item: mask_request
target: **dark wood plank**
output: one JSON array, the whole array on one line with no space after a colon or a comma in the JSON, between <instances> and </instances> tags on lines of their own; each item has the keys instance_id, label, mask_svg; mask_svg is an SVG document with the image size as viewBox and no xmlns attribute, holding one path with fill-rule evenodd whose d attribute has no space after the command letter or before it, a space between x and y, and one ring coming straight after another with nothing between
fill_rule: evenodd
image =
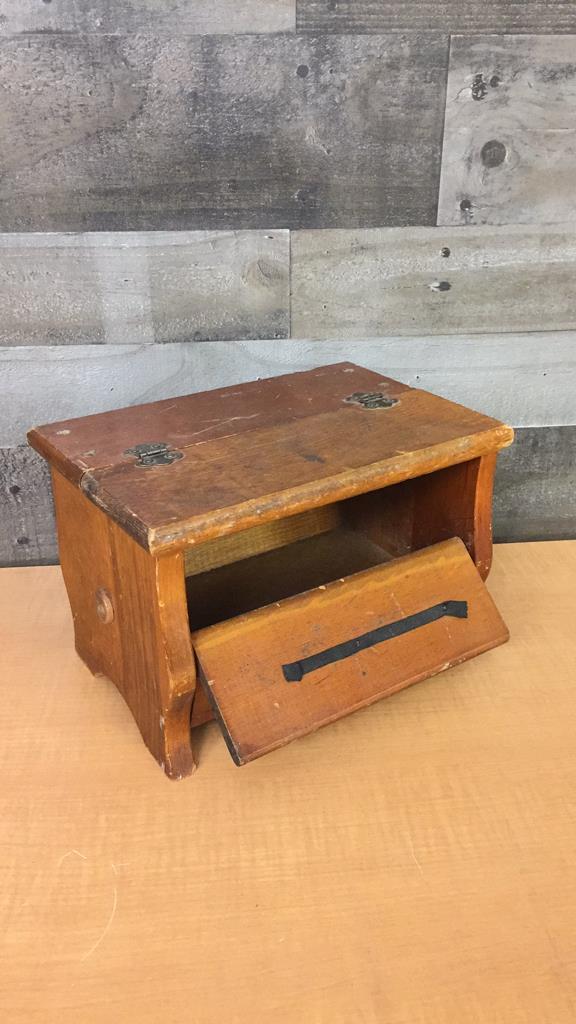
<instances>
[{"instance_id":1,"label":"dark wood plank","mask_svg":"<svg viewBox=\"0 0 576 1024\"><path fill-rule=\"evenodd\" d=\"M574 112L576 100L576 34L559 37L535 36L465 36L453 38L450 56L438 224L569 224L576 220L576 153Z\"/></svg>"},{"instance_id":2,"label":"dark wood plank","mask_svg":"<svg viewBox=\"0 0 576 1024\"><path fill-rule=\"evenodd\" d=\"M32 32L78 31L92 33L121 33L148 32L156 34L185 34L293 31L295 18L295 0L184 0L55 0L0 0L0 23L5 33Z\"/></svg>"},{"instance_id":3,"label":"dark wood plank","mask_svg":"<svg viewBox=\"0 0 576 1024\"><path fill-rule=\"evenodd\" d=\"M120 36L56 32L17 35L3 39L0 48L0 87L3 96L0 169L0 228L9 231L307 227L435 224L448 53L447 37L434 35L343 37L331 36L253 35L180 37Z\"/></svg>"},{"instance_id":4,"label":"dark wood plank","mask_svg":"<svg viewBox=\"0 0 576 1024\"><path fill-rule=\"evenodd\" d=\"M387 0L297 0L297 31L303 33L331 32L336 33L370 33L439 30L455 33L467 32L502 33L567 33L576 31L576 2L569 0L563 2L544 0L493 0L489 4L482 0Z\"/></svg>"},{"instance_id":5,"label":"dark wood plank","mask_svg":"<svg viewBox=\"0 0 576 1024\"><path fill-rule=\"evenodd\" d=\"M133 344L285 337L289 334L289 240L287 231L183 232L52 234L0 234L0 345L25 345Z\"/></svg>"},{"instance_id":6,"label":"dark wood plank","mask_svg":"<svg viewBox=\"0 0 576 1024\"><path fill-rule=\"evenodd\" d=\"M57 562L58 556L49 468L46 462L28 447L19 447L10 449L0 449L0 566L11 566L51 564Z\"/></svg>"},{"instance_id":7,"label":"dark wood plank","mask_svg":"<svg viewBox=\"0 0 576 1024\"><path fill-rule=\"evenodd\" d=\"M500 541L571 539L576 537L576 426L551 426L544 428L522 428L517 430L514 446L499 455L495 485L494 524L495 540Z\"/></svg>"}]
</instances>

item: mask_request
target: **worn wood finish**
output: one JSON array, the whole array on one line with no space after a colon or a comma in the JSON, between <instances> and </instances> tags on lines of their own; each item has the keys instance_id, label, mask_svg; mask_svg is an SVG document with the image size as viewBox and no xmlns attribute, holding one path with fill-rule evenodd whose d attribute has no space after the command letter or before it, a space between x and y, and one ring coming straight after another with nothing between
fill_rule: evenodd
<instances>
[{"instance_id":1,"label":"worn wood finish","mask_svg":"<svg viewBox=\"0 0 576 1024\"><path fill-rule=\"evenodd\" d=\"M235 763L243 764L394 692L508 640L508 632L460 540L453 539L383 567L367 570L294 598L191 634L200 665L200 676L214 704ZM441 602L465 602L467 618L444 617L344 657L333 648L419 614ZM305 670L308 658L327 651L331 662ZM285 677L291 663L305 676L290 680Z\"/></svg>"},{"instance_id":2,"label":"worn wood finish","mask_svg":"<svg viewBox=\"0 0 576 1024\"><path fill-rule=\"evenodd\" d=\"M489 587L511 629L512 642L237 770L231 762L215 724L202 731L201 768L191 780L172 787L142 753L140 736L112 685L93 678L74 655L70 617L59 569L5 570L0 578L0 620L2 624L2 757L0 873L11 882L4 888L5 937L0 978L0 1011L6 1023L156 1024L161 1021L309 1023L463 1024L473 1014L474 1024L573 1024L576 897L574 790L576 694L574 684L576 543L504 545L497 548Z\"/></svg>"},{"instance_id":3,"label":"worn wood finish","mask_svg":"<svg viewBox=\"0 0 576 1024\"><path fill-rule=\"evenodd\" d=\"M501 224L554 222L564 224L576 217L573 183L576 170L576 146L574 142L574 104L576 100L576 39L575 35L562 37L456 37L452 41L447 97L438 224Z\"/></svg>"},{"instance_id":4,"label":"worn wood finish","mask_svg":"<svg viewBox=\"0 0 576 1024\"><path fill-rule=\"evenodd\" d=\"M292 31L295 23L295 0L227 0L164 0L58 0L54 3L34 0L0 0L0 30L4 34L34 32L70 32L123 34L149 32L154 34L176 36L184 34Z\"/></svg>"},{"instance_id":5,"label":"worn wood finish","mask_svg":"<svg viewBox=\"0 0 576 1024\"><path fill-rule=\"evenodd\" d=\"M576 536L576 519L574 514L576 427L515 428L515 444L500 455L497 465L494 502L494 537L496 541L569 539ZM2 507L0 518L0 563L6 565L51 564L58 560L49 473L44 462L28 448L0 449L0 500ZM223 564L238 551L265 550L298 521L299 517L294 515L290 520L280 521L185 551L186 571L195 572L200 565L207 567ZM412 539L410 528L413 518L413 483L388 488L386 506L382 511L387 517L386 543L391 554L399 555L411 550ZM322 517L335 515L335 506L329 506L313 513ZM391 506L392 492L398 499L397 507ZM18 538L28 538L28 544L18 544ZM20 487L18 494L12 494L10 487ZM392 522L397 530L393 540Z\"/></svg>"},{"instance_id":6,"label":"worn wood finish","mask_svg":"<svg viewBox=\"0 0 576 1024\"><path fill-rule=\"evenodd\" d=\"M291 35L231 35L161 38L155 35L105 35L58 32L7 37L1 44L0 87L3 91L0 228L9 231L310 227L435 223L448 44L444 36L298 37Z\"/></svg>"},{"instance_id":7,"label":"worn wood finish","mask_svg":"<svg viewBox=\"0 0 576 1024\"><path fill-rule=\"evenodd\" d=\"M288 298L288 233L284 231L252 232L184 232L53 234L0 234L0 299L2 310L0 345L140 344L144 343L286 337L289 333Z\"/></svg>"},{"instance_id":8,"label":"worn wood finish","mask_svg":"<svg viewBox=\"0 0 576 1024\"><path fill-rule=\"evenodd\" d=\"M336 230L295 232L291 240L291 328L293 337L354 339L390 335L481 333L494 328L513 332L575 329L576 321L573 298L573 281L576 262L576 231L574 227L530 227L520 226L468 228L380 228L357 231Z\"/></svg>"},{"instance_id":9,"label":"worn wood finish","mask_svg":"<svg viewBox=\"0 0 576 1024\"><path fill-rule=\"evenodd\" d=\"M497 469L494 509L494 533L499 540L540 540L552 537L560 539L576 537L576 426L542 429L528 428L517 431L513 451L504 453Z\"/></svg>"},{"instance_id":10,"label":"worn wood finish","mask_svg":"<svg viewBox=\"0 0 576 1024\"><path fill-rule=\"evenodd\" d=\"M512 429L495 420L347 362L315 370L189 397L36 428L28 434L30 443L149 551L156 554L225 535L465 461L497 450L512 442ZM182 456L168 466L140 466L130 447L159 439ZM365 392L383 394L391 407L374 410L347 400L353 395Z\"/></svg>"},{"instance_id":11,"label":"worn wood finish","mask_svg":"<svg viewBox=\"0 0 576 1024\"><path fill-rule=\"evenodd\" d=\"M419 0L403 0L399 3L392 0L297 0L297 30L301 32L368 33L440 30L455 33L559 33L576 31L576 4L571 0L555 0L551 3L546 0L495 0L488 4L479 0L433 0L426 2Z\"/></svg>"},{"instance_id":12,"label":"worn wood finish","mask_svg":"<svg viewBox=\"0 0 576 1024\"><path fill-rule=\"evenodd\" d=\"M57 473L53 471L53 489L57 515L60 558L73 616L77 651L92 671L106 675L115 683L129 706L150 751L170 778L179 778L191 772L194 766L190 738L190 717L195 688L195 668L190 643L182 556L178 554L157 560L150 557L98 509L89 503L80 491ZM111 614L105 620L101 611L103 594Z\"/></svg>"},{"instance_id":13,"label":"worn wood finish","mask_svg":"<svg viewBox=\"0 0 576 1024\"><path fill-rule=\"evenodd\" d=\"M0 566L53 563L57 561L57 549L54 517L50 484L50 473L46 462L28 447L0 449Z\"/></svg>"},{"instance_id":14,"label":"worn wood finish","mask_svg":"<svg viewBox=\"0 0 576 1024\"><path fill-rule=\"evenodd\" d=\"M568 425L574 424L574 395L576 388L576 332L551 332L546 334L455 336L404 338L357 339L352 349L349 341L295 341L285 346L273 341L154 346L93 346L36 348L0 350L0 446L24 445L30 423L49 422L101 412L125 406L317 367L319 363L333 363L352 358L380 373L426 389L519 426Z\"/></svg>"}]
</instances>

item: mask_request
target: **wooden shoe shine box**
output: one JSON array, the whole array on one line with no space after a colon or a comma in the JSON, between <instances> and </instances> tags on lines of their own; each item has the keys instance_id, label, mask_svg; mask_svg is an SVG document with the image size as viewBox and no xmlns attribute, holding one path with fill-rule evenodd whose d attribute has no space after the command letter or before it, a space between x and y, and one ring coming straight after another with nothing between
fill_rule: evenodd
<instances>
[{"instance_id":1,"label":"wooden shoe shine box","mask_svg":"<svg viewBox=\"0 0 576 1024\"><path fill-rule=\"evenodd\" d=\"M51 463L62 569L73 614L77 652L93 672L107 675L124 695L148 747L169 777L180 778L194 770L193 727L215 716L234 760L239 765L396 691L504 642L509 634L483 583L491 564L491 512L493 477L498 450L512 443L512 429L491 418L348 362L312 370L43 426L29 432L29 443Z\"/></svg>"}]
</instances>

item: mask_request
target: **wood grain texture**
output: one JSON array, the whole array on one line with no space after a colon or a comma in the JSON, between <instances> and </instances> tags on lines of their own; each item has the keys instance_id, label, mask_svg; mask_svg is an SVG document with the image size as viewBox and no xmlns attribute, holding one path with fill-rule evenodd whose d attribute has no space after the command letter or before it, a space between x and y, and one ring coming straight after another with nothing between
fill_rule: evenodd
<instances>
[{"instance_id":1,"label":"wood grain texture","mask_svg":"<svg viewBox=\"0 0 576 1024\"><path fill-rule=\"evenodd\" d=\"M28 432L29 443L151 554L160 555L323 506L498 451L513 442L513 430L501 422L419 389L413 389L352 363L341 364L166 401L38 427ZM135 446L159 439L179 456L168 465L150 466L136 459ZM358 394L374 392L386 398L390 406L373 409L351 400Z\"/></svg>"},{"instance_id":2,"label":"wood grain texture","mask_svg":"<svg viewBox=\"0 0 576 1024\"><path fill-rule=\"evenodd\" d=\"M55 234L0 234L0 345L117 344L285 337L289 334L288 288L288 232L203 232L183 232Z\"/></svg>"},{"instance_id":3,"label":"wood grain texture","mask_svg":"<svg viewBox=\"0 0 576 1024\"><path fill-rule=\"evenodd\" d=\"M200 668L200 674L214 704L236 764L243 764L414 683L505 642L509 635L461 540L453 538L418 553L372 568L234 619L191 633ZM288 663L301 672L310 657L449 601L466 602L466 618L445 617L343 657L333 657L331 661L290 680L285 674Z\"/></svg>"},{"instance_id":4,"label":"wood grain texture","mask_svg":"<svg viewBox=\"0 0 576 1024\"><path fill-rule=\"evenodd\" d=\"M576 156L574 107L576 100L576 35L565 36L455 37L452 41L448 83L438 224L519 224L566 223L576 218L576 204L573 183L576 172Z\"/></svg>"},{"instance_id":5,"label":"wood grain texture","mask_svg":"<svg viewBox=\"0 0 576 1024\"><path fill-rule=\"evenodd\" d=\"M4 566L34 564L50 564L58 561L58 556L49 469L45 461L27 446L0 449L0 565Z\"/></svg>"},{"instance_id":6,"label":"wood grain texture","mask_svg":"<svg viewBox=\"0 0 576 1024\"><path fill-rule=\"evenodd\" d=\"M292 31L295 23L295 0L242 0L241 4L233 0L171 0L72 0L57 0L53 2L30 0L0 0L0 29L2 33L77 31L87 33L116 34L148 32L160 35Z\"/></svg>"},{"instance_id":7,"label":"wood grain texture","mask_svg":"<svg viewBox=\"0 0 576 1024\"><path fill-rule=\"evenodd\" d=\"M574 511L576 452L576 427L516 428L514 445L498 457L494 504L494 536L496 541L569 539L576 536L576 517ZM51 564L58 561L51 491L46 463L29 448L0 449L0 468L2 511L0 518L0 563L4 565ZM21 488L16 496L9 491L14 486ZM18 538L28 538L28 544L18 544ZM219 558L219 549L216 545L212 556Z\"/></svg>"},{"instance_id":8,"label":"wood grain texture","mask_svg":"<svg viewBox=\"0 0 576 1024\"><path fill-rule=\"evenodd\" d=\"M129 706L149 750L170 778L179 779L194 769L190 737L190 718L195 689L196 671L190 641L182 555L156 560L151 558L94 506L89 505L80 491L54 471L52 477L62 570L72 611L76 650L93 673L105 675L115 683ZM99 612L103 592L110 613L105 621Z\"/></svg>"},{"instance_id":9,"label":"wood grain texture","mask_svg":"<svg viewBox=\"0 0 576 1024\"><path fill-rule=\"evenodd\" d=\"M454 33L556 33L576 31L576 4L571 0L547 2L547 0L494 0L490 3L473 0L403 0L399 3L394 0L297 0L297 32L367 33L423 31L438 30Z\"/></svg>"},{"instance_id":10,"label":"wood grain texture","mask_svg":"<svg viewBox=\"0 0 576 1024\"><path fill-rule=\"evenodd\" d=\"M3 783L0 792L0 872L10 883L3 888L4 939L0 1007L5 1024L110 1024L111 1017L126 1023L253 1021L389 1024L461 1024L473 1015L474 1024L573 1024L576 989L576 872L571 854L576 845L574 716L576 543L498 546L489 588L511 630L511 643L378 704L237 771L214 724L203 731L199 770L191 780L171 786L147 755L129 712L112 684L93 678L74 653L71 620L59 569L7 569L0 579L3 699L0 705Z\"/></svg>"},{"instance_id":11,"label":"wood grain texture","mask_svg":"<svg viewBox=\"0 0 576 1024\"><path fill-rule=\"evenodd\" d=\"M517 430L513 449L502 453L497 469L494 511L494 527L496 540L536 540L572 538L576 536L576 425L545 429L528 428Z\"/></svg>"},{"instance_id":12,"label":"wood grain texture","mask_svg":"<svg viewBox=\"0 0 576 1024\"><path fill-rule=\"evenodd\" d=\"M294 232L291 241L292 336L305 338L349 338L423 334L480 333L492 330L517 332L575 329L576 315L573 299L573 282L576 263L576 227L510 227L404 228Z\"/></svg>"},{"instance_id":13,"label":"wood grain texture","mask_svg":"<svg viewBox=\"0 0 576 1024\"><path fill-rule=\"evenodd\" d=\"M9 36L0 43L0 87L3 97L0 202L0 228L10 231L305 227L435 223L447 60L447 40L442 36L298 37L291 35L229 35L161 38L155 35L106 35L57 32Z\"/></svg>"},{"instance_id":14,"label":"wood grain texture","mask_svg":"<svg viewBox=\"0 0 576 1024\"><path fill-rule=\"evenodd\" d=\"M11 447L25 443L27 430L36 423L71 418L228 385L350 359L416 387L420 387L518 426L574 424L576 380L576 332L526 334L365 339L358 338L354 343L332 339L320 343L301 339L284 345L274 341L128 346L86 346L0 349L0 446Z\"/></svg>"}]
</instances>

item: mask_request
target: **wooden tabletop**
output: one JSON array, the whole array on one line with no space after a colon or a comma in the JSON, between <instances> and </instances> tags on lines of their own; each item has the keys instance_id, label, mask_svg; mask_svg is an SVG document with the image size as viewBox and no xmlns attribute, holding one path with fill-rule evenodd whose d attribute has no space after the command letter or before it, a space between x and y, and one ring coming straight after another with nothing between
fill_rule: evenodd
<instances>
[{"instance_id":1,"label":"wooden tabletop","mask_svg":"<svg viewBox=\"0 0 576 1024\"><path fill-rule=\"evenodd\" d=\"M575 1024L576 1006L576 542L498 546L489 586L513 635L510 643L241 768L235 767L213 722L202 730L199 771L185 782L169 782L148 754L126 707L109 681L93 678L74 653L70 617L58 568L12 569L0 573L2 716L0 815L1 940L0 1018L4 1024L222 1024Z\"/></svg>"}]
</instances>

